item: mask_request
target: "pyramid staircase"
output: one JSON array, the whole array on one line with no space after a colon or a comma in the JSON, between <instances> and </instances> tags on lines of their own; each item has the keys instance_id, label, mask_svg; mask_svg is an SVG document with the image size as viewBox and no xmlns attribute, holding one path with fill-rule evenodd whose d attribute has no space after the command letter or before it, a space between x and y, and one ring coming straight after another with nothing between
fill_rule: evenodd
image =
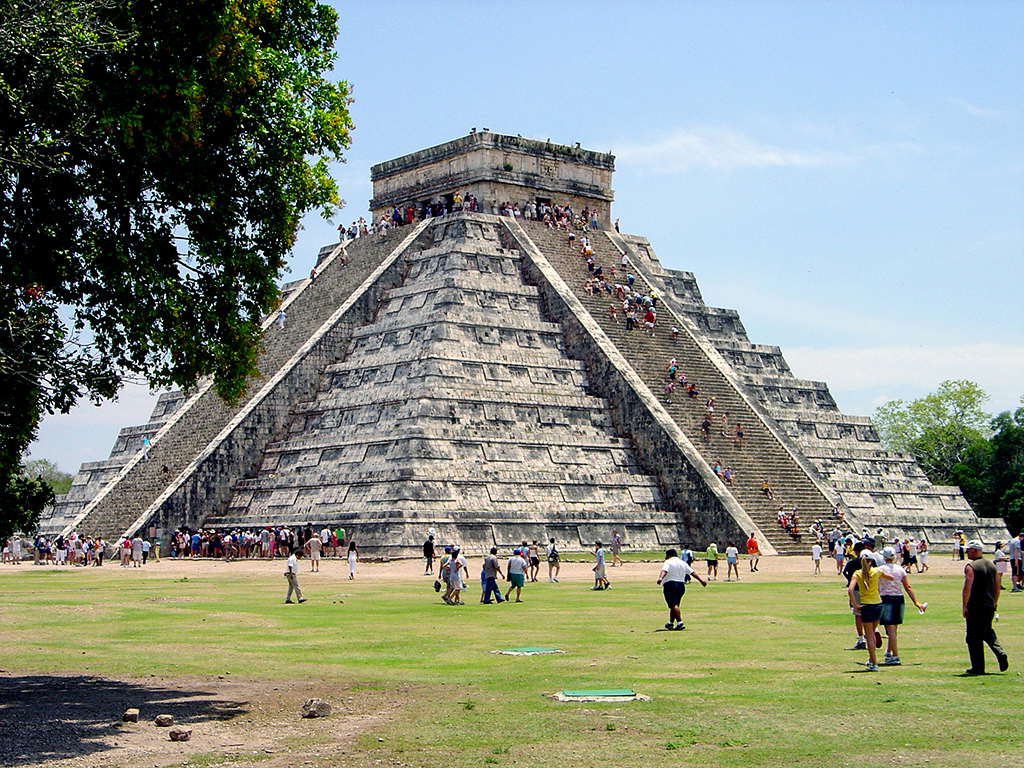
<instances>
[{"instance_id":1,"label":"pyramid staircase","mask_svg":"<svg viewBox=\"0 0 1024 768\"><path fill-rule=\"evenodd\" d=\"M136 454L63 530L65 534L76 528L88 535L101 535L110 540L153 523L158 512L169 529L184 524L196 526L213 510L227 505L231 483L258 462L261 445L284 426L290 403L281 401L282 395L297 400L307 395L321 369L343 346L349 333L375 311L380 289L375 283L385 277L390 256L408 247L426 224L391 231L387 238L366 237L333 246L322 253L317 278L300 281L286 294L281 307L287 316L282 328L277 321L278 312L271 313L263 323L263 348L257 363L259 374L252 377L238 403L230 406L218 396L210 381L202 383L154 436L147 456L140 443ZM340 318L339 307L347 306L363 316L354 320Z\"/></svg>"},{"instance_id":2,"label":"pyramid staircase","mask_svg":"<svg viewBox=\"0 0 1024 768\"><path fill-rule=\"evenodd\" d=\"M728 490L780 554L805 554L810 547L810 537L793 538L778 525L777 516L780 507L788 513L798 511L804 533L817 518L832 527L832 503L807 463L799 461L792 446L785 446L765 413L759 412L714 359L708 345L700 345L688 322L673 314L661 299L657 304L658 328L653 338L642 331L642 324L628 332L620 301L606 293L596 297L585 289L591 276L578 238L571 246L565 231L550 228L538 222L523 221L523 229L690 440L707 464L732 468L735 478ZM595 264L601 266L609 283L627 283L619 265L624 251L606 233L590 231ZM699 398L689 399L678 383L669 404L664 393L670 359L676 358L679 373L698 386ZM715 421L710 442L702 441L699 426L704 417L706 400L715 397ZM633 289L646 293L652 289L631 258L626 269L637 278ZM744 426L743 448L734 445L733 434L738 424ZM773 501L762 494L762 480L770 481L775 497ZM721 416L728 412L728 435L722 435ZM615 304L619 320L612 320L608 306ZM678 338L671 338L670 327L679 328ZM612 265L617 269L614 279L610 274Z\"/></svg>"}]
</instances>

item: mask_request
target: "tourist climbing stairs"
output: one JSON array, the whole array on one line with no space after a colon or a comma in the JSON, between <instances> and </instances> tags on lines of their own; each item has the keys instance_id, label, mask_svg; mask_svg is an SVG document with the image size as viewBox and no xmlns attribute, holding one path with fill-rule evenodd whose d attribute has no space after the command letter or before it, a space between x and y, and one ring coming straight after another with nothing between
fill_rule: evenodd
<instances>
[{"instance_id":1,"label":"tourist climbing stairs","mask_svg":"<svg viewBox=\"0 0 1024 768\"><path fill-rule=\"evenodd\" d=\"M657 331L653 338L644 331L641 312L637 327L627 332L621 299L607 293L595 296L586 289L591 276L580 243L581 232L570 245L566 230L551 229L542 223L523 221L525 231L586 308L711 467L731 468L734 478L729 491L780 554L807 554L814 539L807 533L815 519L832 528L831 503L758 414L691 335L685 324L671 314L662 300L657 301ZM622 252L602 232L589 232L596 265L601 265L606 280L613 285L627 283L620 265ZM780 508L789 515L797 511L803 536L795 537L784 531L777 521ZM709 440L703 439L700 428L709 398L715 398L712 430ZM664 391L671 359L675 358L678 366L677 383L669 403ZM646 294L652 289L632 262L626 269L636 278L634 289ZM683 383L695 383L699 394L695 400L687 396ZM765 479L770 483L775 499L769 499L761 490ZM735 443L735 430L741 424L744 434L741 447ZM674 340L669 331L673 325L680 331ZM617 318L613 319L609 308L614 304Z\"/></svg>"},{"instance_id":2,"label":"tourist climbing stairs","mask_svg":"<svg viewBox=\"0 0 1024 768\"><path fill-rule=\"evenodd\" d=\"M133 525L171 486L183 483L194 468L196 457L207 450L237 414L296 353L401 242L413 227L404 227L390 232L387 238L369 236L348 242L344 250L333 248L333 256L323 260L315 280L305 279L284 297L284 324L277 323L277 312L272 313L264 324L263 347L257 363L259 375L251 378L247 389L236 405L227 405L208 382L201 385L195 394L187 399L154 439L144 459L140 453L86 507L70 526L86 535L101 535L113 542ZM199 522L214 510L191 510Z\"/></svg>"}]
</instances>

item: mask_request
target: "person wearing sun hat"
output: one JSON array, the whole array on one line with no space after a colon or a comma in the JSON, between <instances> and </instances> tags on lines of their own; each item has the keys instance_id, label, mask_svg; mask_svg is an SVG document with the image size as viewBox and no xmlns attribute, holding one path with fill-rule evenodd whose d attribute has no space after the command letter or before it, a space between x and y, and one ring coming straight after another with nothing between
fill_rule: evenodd
<instances>
[{"instance_id":1,"label":"person wearing sun hat","mask_svg":"<svg viewBox=\"0 0 1024 768\"><path fill-rule=\"evenodd\" d=\"M909 583L907 570L901 565L896 563L896 553L894 548L887 547L881 551L884 561L881 570L893 577L893 581L879 580L879 591L882 601L882 614L880 622L885 628L888 641L883 666L901 666L897 637L898 626L903 623L905 602L903 595L904 589L911 599L915 607L923 614L927 606L918 602L916 595Z\"/></svg>"},{"instance_id":2,"label":"person wearing sun hat","mask_svg":"<svg viewBox=\"0 0 1024 768\"><path fill-rule=\"evenodd\" d=\"M1000 671L1006 671L1009 665L1007 655L1000 645L992 626L993 620L998 606L999 594L996 568L992 562L983 556L983 543L975 538L966 543L966 554L969 561L964 568L965 577L962 595L962 613L966 623L966 642L972 667L965 671L967 675L985 675L984 644L988 644L997 658Z\"/></svg>"}]
</instances>

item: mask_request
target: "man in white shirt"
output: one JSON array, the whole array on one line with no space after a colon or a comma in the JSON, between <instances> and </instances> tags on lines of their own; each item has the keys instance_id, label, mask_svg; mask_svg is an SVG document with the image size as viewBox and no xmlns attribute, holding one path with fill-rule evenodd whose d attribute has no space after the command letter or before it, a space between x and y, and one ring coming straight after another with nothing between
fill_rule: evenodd
<instances>
[{"instance_id":1,"label":"man in white shirt","mask_svg":"<svg viewBox=\"0 0 1024 768\"><path fill-rule=\"evenodd\" d=\"M508 578L510 585L504 600L509 600L513 589L515 589L517 594L515 602L523 602L521 599L521 590L524 585L527 562L522 556L522 550L518 548L513 550L513 556L508 560L507 565Z\"/></svg>"},{"instance_id":2,"label":"man in white shirt","mask_svg":"<svg viewBox=\"0 0 1024 768\"><path fill-rule=\"evenodd\" d=\"M676 549L668 549L666 553L666 558L656 584L663 585L663 593L670 612L670 620L664 627L669 630L681 630L685 628L681 616L680 602L685 590L685 581L691 577L697 579L703 586L707 587L707 581L697 573L686 563L678 557Z\"/></svg>"},{"instance_id":3,"label":"man in white shirt","mask_svg":"<svg viewBox=\"0 0 1024 768\"><path fill-rule=\"evenodd\" d=\"M606 576L605 563L605 552L604 552L602 543L599 539L595 544L594 554L596 561L594 568L592 569L595 574L595 585L590 589L595 590L601 590L610 588L610 583Z\"/></svg>"},{"instance_id":4,"label":"man in white shirt","mask_svg":"<svg viewBox=\"0 0 1024 768\"><path fill-rule=\"evenodd\" d=\"M812 558L814 565L814 575L819 575L821 572L822 547L817 541L812 547Z\"/></svg>"},{"instance_id":5,"label":"man in white shirt","mask_svg":"<svg viewBox=\"0 0 1024 768\"><path fill-rule=\"evenodd\" d=\"M287 561L285 576L288 583L288 590L285 603L290 605L294 602L291 598L294 591L299 603L303 603L307 600L302 597L298 582L298 559L302 556L302 552L301 548L296 548L290 556Z\"/></svg>"}]
</instances>

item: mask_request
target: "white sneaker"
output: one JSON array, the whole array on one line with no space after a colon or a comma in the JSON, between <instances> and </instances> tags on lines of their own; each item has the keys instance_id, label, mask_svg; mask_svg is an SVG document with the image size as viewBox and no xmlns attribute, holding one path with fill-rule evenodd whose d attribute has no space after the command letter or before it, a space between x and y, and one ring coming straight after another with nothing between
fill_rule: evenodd
<instances>
[{"instance_id":1,"label":"white sneaker","mask_svg":"<svg viewBox=\"0 0 1024 768\"><path fill-rule=\"evenodd\" d=\"M878 665L870 662L866 662L865 666L866 666L867 671L871 672L875 672L879 670Z\"/></svg>"},{"instance_id":2,"label":"white sneaker","mask_svg":"<svg viewBox=\"0 0 1024 768\"><path fill-rule=\"evenodd\" d=\"M883 663L883 665L892 666L901 666L901 662L899 656L888 656Z\"/></svg>"}]
</instances>

